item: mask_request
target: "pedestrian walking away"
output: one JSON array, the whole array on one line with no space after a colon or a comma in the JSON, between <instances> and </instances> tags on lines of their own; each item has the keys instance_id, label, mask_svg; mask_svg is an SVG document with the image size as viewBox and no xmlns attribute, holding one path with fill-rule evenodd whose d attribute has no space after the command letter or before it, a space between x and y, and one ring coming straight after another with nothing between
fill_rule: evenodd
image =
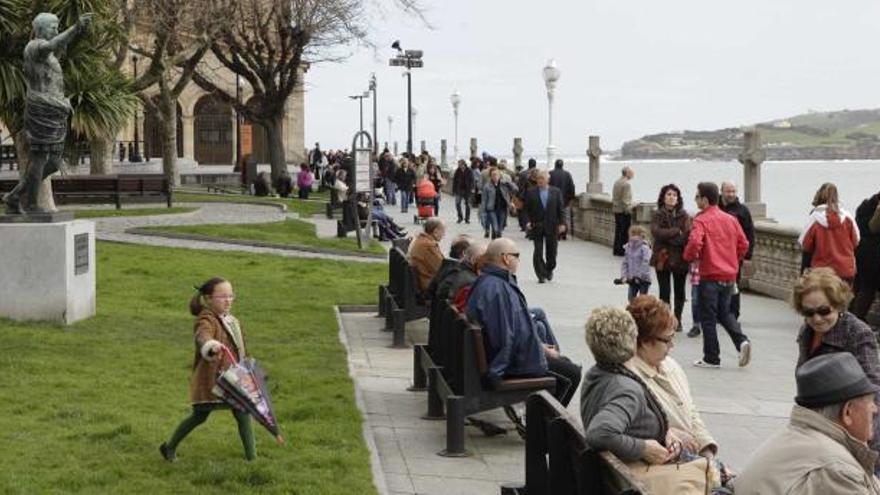
<instances>
[{"instance_id":1,"label":"pedestrian walking away","mask_svg":"<svg viewBox=\"0 0 880 495\"><path fill-rule=\"evenodd\" d=\"M737 219L749 242L749 248L743 260L741 261L736 280L737 288L731 298L731 312L736 319L739 319L740 313L740 293L739 288L743 274L751 272L751 261L755 243L755 232L754 225L750 211L745 205L741 203L737 195L737 187L734 181L729 180L722 183L721 188L722 197L721 200L721 209L727 213L732 215Z\"/></svg>"},{"instance_id":2,"label":"pedestrian walking away","mask_svg":"<svg viewBox=\"0 0 880 495\"><path fill-rule=\"evenodd\" d=\"M739 367L749 365L752 348L748 338L743 332L739 323L730 312L730 301L740 263L748 249L748 240L736 219L718 208L720 192L716 183L702 182L697 185L696 203L700 211L694 218L687 245L683 254L684 260L689 262L699 260L700 281L699 289L701 328L703 335L703 357L693 364L698 367L717 368L721 367L720 352L716 327L719 322L732 340L739 354Z\"/></svg>"},{"instance_id":3,"label":"pedestrian walking away","mask_svg":"<svg viewBox=\"0 0 880 495\"><path fill-rule=\"evenodd\" d=\"M563 203L563 214L566 231L561 233L559 237L564 240L573 227L573 221L571 205L575 199L575 187L573 179L570 173L564 169L564 163L562 159L557 159L554 164L554 170L550 172L550 185L559 189L562 195Z\"/></svg>"},{"instance_id":4,"label":"pedestrian walking away","mask_svg":"<svg viewBox=\"0 0 880 495\"><path fill-rule=\"evenodd\" d=\"M634 177L634 172L628 165L622 168L622 177L615 182L612 191L612 210L615 220L615 227L613 245L613 254L616 256L624 256L623 246L627 240L627 234L631 223L633 203L631 186L630 182Z\"/></svg>"},{"instance_id":5,"label":"pedestrian walking away","mask_svg":"<svg viewBox=\"0 0 880 495\"><path fill-rule=\"evenodd\" d=\"M470 223L471 206L469 200L471 192L474 187L474 182L473 173L468 169L467 164L464 160L459 160L456 171L453 176L453 193L455 200L455 204L457 215L457 222L460 223L463 221L468 224ZM462 202L464 205L464 215L462 212Z\"/></svg>"},{"instance_id":6,"label":"pedestrian walking away","mask_svg":"<svg viewBox=\"0 0 880 495\"><path fill-rule=\"evenodd\" d=\"M531 188L526 195L525 204L525 213L528 219L527 228L527 236L534 242L533 261L534 269L539 283L543 283L547 280L552 280L557 263L558 234L565 232L566 228L563 207L564 203L561 191L555 187L549 185L549 174L543 170L536 173L536 187Z\"/></svg>"},{"instance_id":7,"label":"pedestrian walking away","mask_svg":"<svg viewBox=\"0 0 880 495\"><path fill-rule=\"evenodd\" d=\"M207 281L197 288L197 292L190 302L190 311L196 318L194 329L195 354L192 367L191 388L192 413L178 425L170 440L160 445L160 453L168 462L176 460L176 449L191 431L206 421L209 415L215 410L230 409L212 390L219 372L232 364L222 350L227 348L238 362L246 356L245 334L239 322L230 312L235 297L231 283L218 277ZM232 408L232 413L237 423L239 435L248 461L256 458L255 441L249 413Z\"/></svg>"},{"instance_id":8,"label":"pedestrian walking away","mask_svg":"<svg viewBox=\"0 0 880 495\"><path fill-rule=\"evenodd\" d=\"M860 234L853 216L840 205L837 187L831 183L824 183L815 194L812 204L814 208L811 212L809 219L798 240L810 260L810 268L829 267L852 287L856 273L855 251L860 239Z\"/></svg>"}]
</instances>

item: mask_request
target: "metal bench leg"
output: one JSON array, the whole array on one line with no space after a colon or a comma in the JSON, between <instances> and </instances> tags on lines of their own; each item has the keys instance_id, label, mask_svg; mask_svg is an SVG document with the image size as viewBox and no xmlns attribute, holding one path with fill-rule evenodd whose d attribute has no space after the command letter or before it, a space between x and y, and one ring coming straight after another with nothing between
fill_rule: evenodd
<instances>
[{"instance_id":1,"label":"metal bench leg","mask_svg":"<svg viewBox=\"0 0 880 495\"><path fill-rule=\"evenodd\" d=\"M463 396L449 396L446 400L447 425L446 444L446 449L437 454L446 457L466 457L471 455L465 449L465 430L465 405Z\"/></svg>"},{"instance_id":2,"label":"metal bench leg","mask_svg":"<svg viewBox=\"0 0 880 495\"><path fill-rule=\"evenodd\" d=\"M425 346L421 345L416 345L413 349L413 384L406 390L414 392L419 392L427 390L426 385L427 377L421 365L422 356L425 351Z\"/></svg>"},{"instance_id":3,"label":"metal bench leg","mask_svg":"<svg viewBox=\"0 0 880 495\"><path fill-rule=\"evenodd\" d=\"M441 375L442 367L431 367L428 371L428 410L426 415L422 416L422 419L431 420L440 420L444 419L444 409L443 402L440 396L437 385L442 378Z\"/></svg>"},{"instance_id":4,"label":"metal bench leg","mask_svg":"<svg viewBox=\"0 0 880 495\"><path fill-rule=\"evenodd\" d=\"M393 325L392 329L393 335L393 339L392 348L406 348L405 334L406 314L405 310L401 309L396 309L392 311L392 317Z\"/></svg>"}]
</instances>

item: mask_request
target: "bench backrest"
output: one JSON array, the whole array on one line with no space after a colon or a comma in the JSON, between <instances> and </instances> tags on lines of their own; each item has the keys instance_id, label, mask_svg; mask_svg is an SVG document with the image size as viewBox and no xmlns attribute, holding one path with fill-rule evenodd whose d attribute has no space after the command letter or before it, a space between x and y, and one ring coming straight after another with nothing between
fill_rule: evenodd
<instances>
[{"instance_id":1,"label":"bench backrest","mask_svg":"<svg viewBox=\"0 0 880 495\"><path fill-rule=\"evenodd\" d=\"M588 447L578 421L549 392L541 391L530 395L526 402L526 492L532 495L650 495L646 488L632 476L628 468L619 459L609 452L595 452Z\"/></svg>"}]
</instances>

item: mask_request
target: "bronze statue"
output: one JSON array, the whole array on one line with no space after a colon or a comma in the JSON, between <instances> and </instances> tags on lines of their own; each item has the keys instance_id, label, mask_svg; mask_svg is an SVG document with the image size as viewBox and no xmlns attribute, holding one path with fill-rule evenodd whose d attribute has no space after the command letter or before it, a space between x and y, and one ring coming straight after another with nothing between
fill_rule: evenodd
<instances>
[{"instance_id":1,"label":"bronze statue","mask_svg":"<svg viewBox=\"0 0 880 495\"><path fill-rule=\"evenodd\" d=\"M35 36L25 47L23 64L27 88L24 118L24 125L29 145L29 168L12 191L3 197L7 214L47 213L36 205L39 187L43 180L58 170L63 162L62 153L72 108L64 93L63 73L57 56L63 53L69 43L84 32L91 22L93 14L83 14L76 24L62 33L58 33L59 20L53 13L39 13L32 22ZM24 192L24 201L20 198Z\"/></svg>"}]
</instances>

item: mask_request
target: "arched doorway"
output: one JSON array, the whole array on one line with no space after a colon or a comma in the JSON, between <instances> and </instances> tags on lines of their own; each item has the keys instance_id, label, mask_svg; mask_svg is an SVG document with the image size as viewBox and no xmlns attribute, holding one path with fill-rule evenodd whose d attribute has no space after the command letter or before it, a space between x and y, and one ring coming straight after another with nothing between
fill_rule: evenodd
<instances>
[{"instance_id":1,"label":"arched doorway","mask_svg":"<svg viewBox=\"0 0 880 495\"><path fill-rule=\"evenodd\" d=\"M152 111L150 107L146 107L145 110L143 127L144 137L145 155L148 158L162 158L162 145L163 141L162 132L162 124L155 112ZM178 102L176 106L177 114L177 126L176 130L177 138L177 158L183 158L183 138L182 109Z\"/></svg>"},{"instance_id":2,"label":"arched doorway","mask_svg":"<svg viewBox=\"0 0 880 495\"><path fill-rule=\"evenodd\" d=\"M242 143L243 153L248 153L247 147L244 137L249 131L251 140L250 139L251 147L250 152L252 159L259 163L270 163L269 155L268 138L265 128L261 125L250 121L246 117L243 121L243 127L242 131L243 137ZM247 101L247 107L255 108L259 101L257 97L253 97Z\"/></svg>"},{"instance_id":3,"label":"arched doorway","mask_svg":"<svg viewBox=\"0 0 880 495\"><path fill-rule=\"evenodd\" d=\"M233 164L233 134L232 107L209 94L200 98L194 108L195 160L201 165L220 164L224 165Z\"/></svg>"}]
</instances>

